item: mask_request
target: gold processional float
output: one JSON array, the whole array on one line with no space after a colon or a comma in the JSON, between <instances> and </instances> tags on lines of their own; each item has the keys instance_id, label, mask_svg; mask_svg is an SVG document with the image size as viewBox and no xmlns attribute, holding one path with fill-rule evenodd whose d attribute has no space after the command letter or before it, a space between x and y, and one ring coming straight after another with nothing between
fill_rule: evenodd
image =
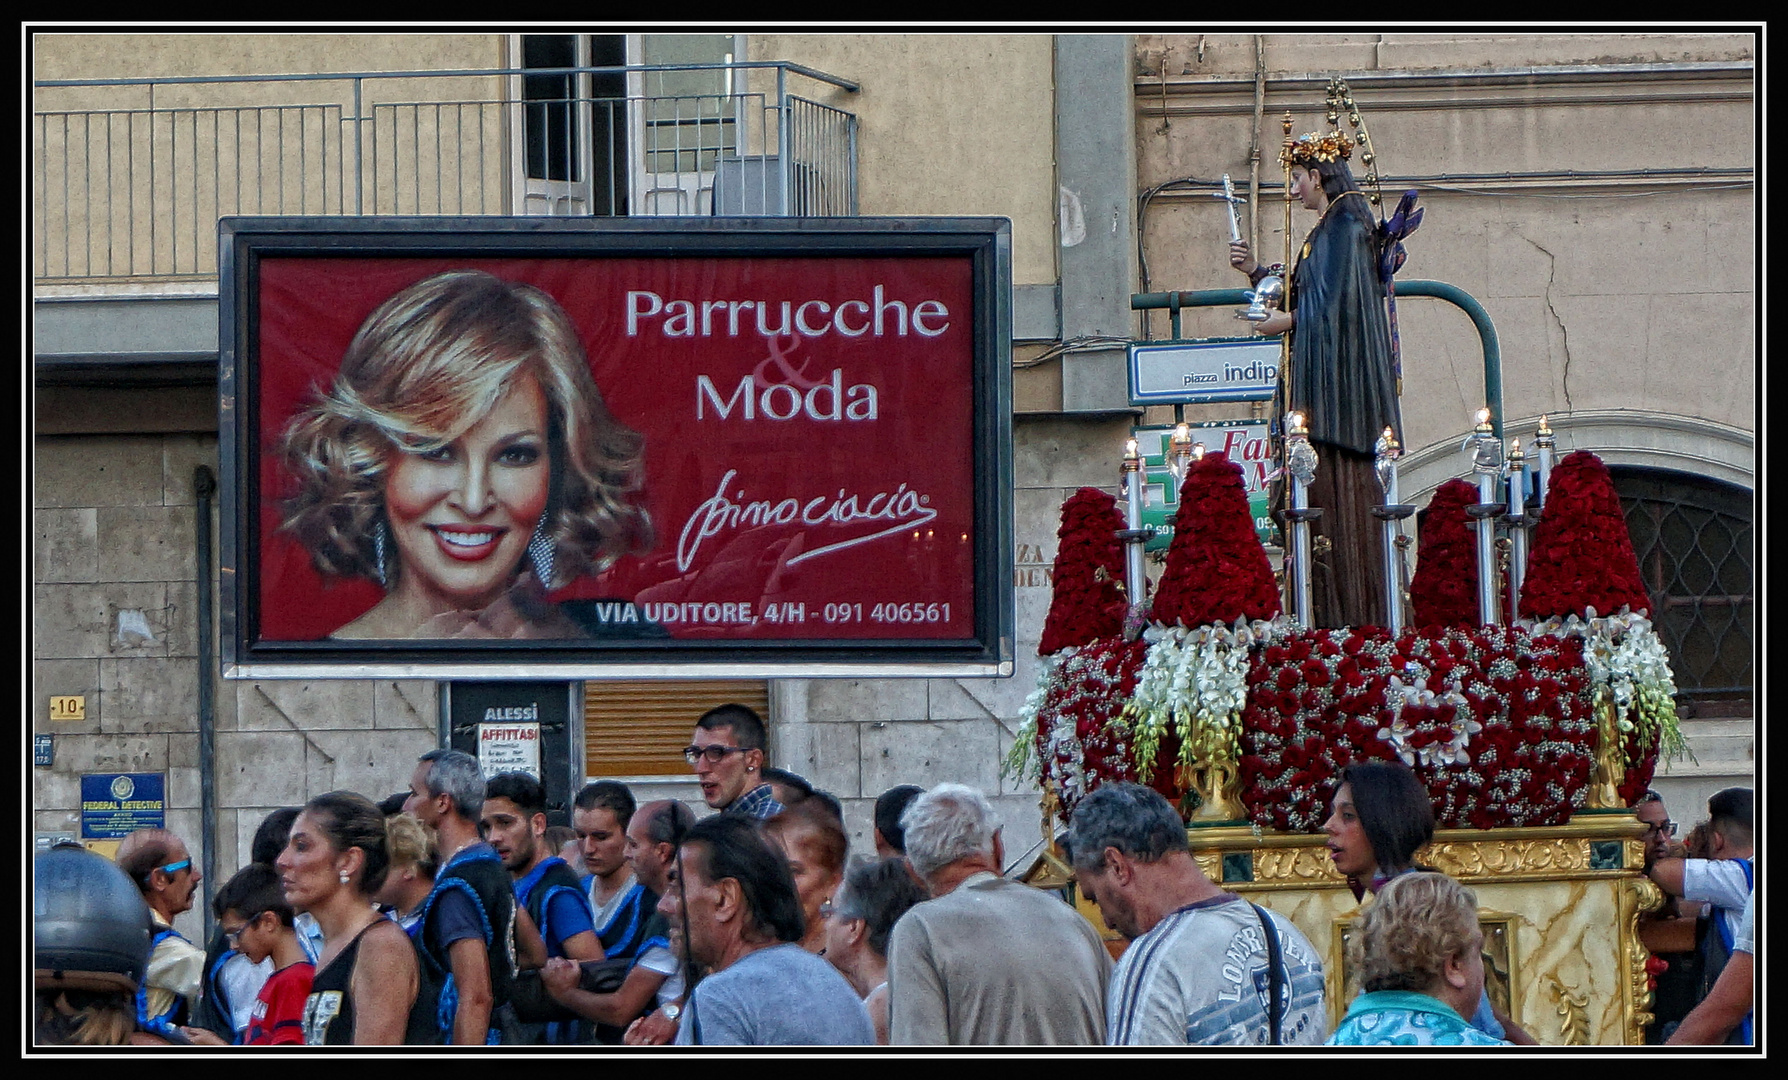
<instances>
[{"instance_id":1,"label":"gold processional float","mask_svg":"<svg viewBox=\"0 0 1788 1080\"><path fill-rule=\"evenodd\" d=\"M1078 892L1055 838L1081 796L1105 780L1148 782L1183 809L1195 858L1209 879L1291 918L1324 955L1332 1029L1355 992L1344 944L1360 902L1331 862L1322 830L1340 769L1354 760L1401 758L1428 786L1440 828L1415 861L1462 881L1478 894L1491 999L1543 1045L1642 1045L1653 999L1637 922L1664 899L1643 872L1643 827L1628 808L1649 784L1659 755L1683 752L1666 652L1646 617L1647 598L1613 485L1600 459L1582 450L1553 463L1551 433L1543 417L1537 439L1537 499L1528 502L1528 464L1517 443L1506 457L1484 409L1466 445L1476 483L1450 479L1436 491L1423 524L1416 575L1406 580L1401 522L1416 510L1397 501L1397 444L1388 429L1378 448L1390 626L1311 629L1309 509L1303 494L1319 464L1296 412L1289 415L1281 452L1290 505L1283 585L1256 534L1239 465L1195 447L1183 425L1162 451L1181 493L1165 567L1148 606L1128 602L1143 591L1142 458L1133 439L1122 463L1127 517L1108 492L1085 487L1064 502L1039 684L1027 701L1007 769L1042 786L1045 850L1024 877L1036 886L1062 889L1103 933L1103 918ZM1359 126L1344 86L1331 89L1331 126L1342 103ZM1405 579L1411 629L1402 624Z\"/></svg>"}]
</instances>

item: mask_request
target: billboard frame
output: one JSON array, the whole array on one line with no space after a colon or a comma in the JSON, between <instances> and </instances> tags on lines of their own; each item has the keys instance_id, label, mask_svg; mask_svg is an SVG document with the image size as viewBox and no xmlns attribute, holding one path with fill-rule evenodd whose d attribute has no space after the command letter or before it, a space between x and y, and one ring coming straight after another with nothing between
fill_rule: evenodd
<instances>
[{"instance_id":1,"label":"billboard frame","mask_svg":"<svg viewBox=\"0 0 1788 1080\"><path fill-rule=\"evenodd\" d=\"M1011 352L1011 223L1005 218L839 218L231 217L219 222L220 661L224 678L606 679L736 677L1006 677L1014 671ZM349 641L258 641L260 586L258 336L258 269L261 258L521 258L664 257L889 257L954 255L968 258L972 269L973 631L967 638L705 640Z\"/></svg>"}]
</instances>

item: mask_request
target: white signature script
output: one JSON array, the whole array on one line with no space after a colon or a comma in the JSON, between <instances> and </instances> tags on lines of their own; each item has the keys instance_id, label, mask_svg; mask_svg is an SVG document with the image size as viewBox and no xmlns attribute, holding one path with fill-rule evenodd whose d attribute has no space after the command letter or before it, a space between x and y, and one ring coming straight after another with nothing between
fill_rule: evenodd
<instances>
[{"instance_id":1,"label":"white signature script","mask_svg":"<svg viewBox=\"0 0 1788 1080\"><path fill-rule=\"evenodd\" d=\"M799 523L811 526L888 523L879 530L807 550L787 560L788 567L820 555L867 543L934 520L938 513L930 504L930 497L909 489L903 481L894 491L877 492L864 499L841 488L835 496L818 496L803 502L794 498L745 502L743 490L727 495L738 470L728 469L712 495L694 510L680 534L677 550L678 572L687 572L701 544L729 529Z\"/></svg>"}]
</instances>

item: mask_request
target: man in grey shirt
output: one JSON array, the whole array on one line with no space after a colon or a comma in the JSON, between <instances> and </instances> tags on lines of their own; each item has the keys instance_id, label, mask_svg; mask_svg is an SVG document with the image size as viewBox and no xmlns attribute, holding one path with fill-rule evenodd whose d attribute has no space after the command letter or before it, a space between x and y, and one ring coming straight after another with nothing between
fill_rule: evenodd
<instances>
[{"instance_id":1,"label":"man in grey shirt","mask_svg":"<svg viewBox=\"0 0 1788 1080\"><path fill-rule=\"evenodd\" d=\"M691 992L680 1018L676 1045L874 1045L875 1037L867 1012L847 981L827 961L800 948L804 922L788 862L759 836L753 818L723 813L694 824L683 840L659 909L670 923L673 946L710 972Z\"/></svg>"},{"instance_id":2,"label":"man in grey shirt","mask_svg":"<svg viewBox=\"0 0 1788 1080\"><path fill-rule=\"evenodd\" d=\"M1106 1041L1112 1045L1319 1045L1326 1035L1325 977L1314 947L1289 921L1213 884L1193 860L1180 814L1157 791L1135 783L1102 784L1076 806L1067 843L1081 891L1099 906L1107 925L1132 940L1113 973L1107 1009Z\"/></svg>"},{"instance_id":3,"label":"man in grey shirt","mask_svg":"<svg viewBox=\"0 0 1788 1080\"><path fill-rule=\"evenodd\" d=\"M946 782L915 798L902 816L908 860L935 898L911 907L894 926L889 947L890 1045L1100 1045L1104 1040L1106 983L1113 963L1097 930L1058 896L1001 876L1003 849L992 807L979 791Z\"/></svg>"}]
</instances>

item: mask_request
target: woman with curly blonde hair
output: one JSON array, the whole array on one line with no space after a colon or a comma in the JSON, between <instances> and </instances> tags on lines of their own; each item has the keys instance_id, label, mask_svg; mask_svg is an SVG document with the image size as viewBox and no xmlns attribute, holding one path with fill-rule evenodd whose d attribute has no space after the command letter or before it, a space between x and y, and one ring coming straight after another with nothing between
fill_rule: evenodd
<instances>
[{"instance_id":1,"label":"woman with curly blonde hair","mask_svg":"<svg viewBox=\"0 0 1788 1080\"><path fill-rule=\"evenodd\" d=\"M1465 1046L1511 1045L1474 1029L1466 1020L1478 1003L1484 984L1483 935L1478 925L1476 894L1443 874L1413 871L1391 879L1377 892L1375 902L1356 920L1348 945L1349 959L1362 988L1328 1045L1442 1045Z\"/></svg>"},{"instance_id":2,"label":"woman with curly blonde hair","mask_svg":"<svg viewBox=\"0 0 1788 1080\"><path fill-rule=\"evenodd\" d=\"M324 575L369 577L386 589L381 602L334 633L336 638L576 638L584 632L545 597L548 590L651 544L652 524L635 499L643 478L643 438L613 418L596 387L576 331L558 304L542 290L474 270L453 270L426 278L385 301L359 327L331 389L298 416L285 435L283 457L299 488L285 504L282 527L303 545Z\"/></svg>"}]
</instances>

